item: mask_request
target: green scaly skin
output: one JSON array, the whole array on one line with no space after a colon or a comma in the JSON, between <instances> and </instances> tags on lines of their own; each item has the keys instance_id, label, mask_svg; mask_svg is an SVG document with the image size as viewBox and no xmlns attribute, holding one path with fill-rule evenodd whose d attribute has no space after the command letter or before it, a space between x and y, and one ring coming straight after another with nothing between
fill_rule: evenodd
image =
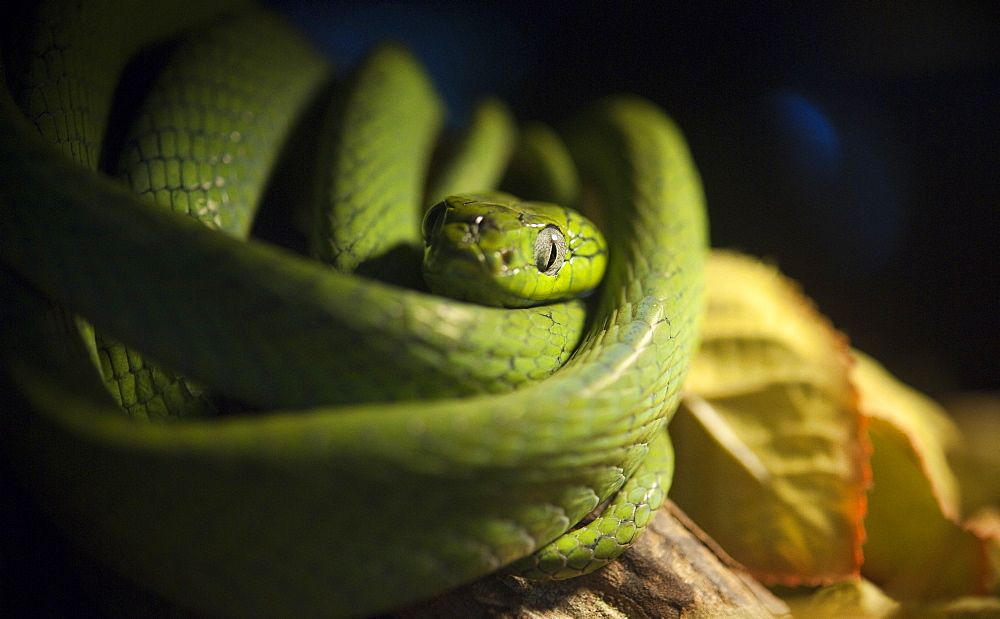
<instances>
[{"instance_id":1,"label":"green scaly skin","mask_svg":"<svg viewBox=\"0 0 1000 619\"><path fill-rule=\"evenodd\" d=\"M424 245L419 224L424 194L422 184L443 111L440 99L420 65L407 51L392 43L377 46L342 83L330 106L321 138L319 198L313 206L312 254L344 274L358 273L422 287L420 260ZM566 362L579 340L585 313L580 302L557 303L516 314L468 305L459 306L435 297L420 295L407 301L406 308L426 308L404 326L412 339L432 339L435 351L448 351L448 362L428 349L424 354L402 343L395 356L415 371L409 379L394 378L377 386L381 395L369 394L366 399L465 395L482 391L498 393L548 376ZM489 99L484 102L446 164L437 166L428 180L440 191L452 192L463 186L496 187L509 154L506 144L515 141L515 124L505 106ZM428 381L422 375L441 374L443 366L451 375L448 380ZM488 149L489 140L503 135L501 148ZM446 330L431 321L445 321L451 326ZM388 355L388 347L373 354Z\"/></svg>"},{"instance_id":2,"label":"green scaly skin","mask_svg":"<svg viewBox=\"0 0 1000 619\"><path fill-rule=\"evenodd\" d=\"M4 363L28 405L0 415L6 451L53 517L77 539L135 581L184 606L219 615L309 616L367 614L415 601L503 567L542 548L537 571L556 576L590 569L647 518L671 469L668 459L646 457L667 450L664 424L676 407L679 385L697 341L706 229L699 183L680 133L658 109L642 100L619 98L599 103L569 126L564 135L582 179L581 207L596 205L611 248L606 275L582 340L569 361L549 377L501 394L385 404L366 400L423 396L468 371L450 367L477 364L492 341L503 364L534 357L534 339L561 325L551 307L510 311L476 307L349 276L266 244L231 237L154 204L65 157L83 140L61 133L79 101L32 97L18 97L35 125L27 123L9 95L0 95L0 273L5 302ZM211 389L265 411L257 415L142 424L125 416L88 361L92 348L47 299L69 306L108 333ZM146 4L115 5L94 23L140 28L153 21L163 37L171 32ZM114 35L94 43L83 28L38 41L43 52L56 41L62 54L123 41ZM611 508L567 543L559 537L612 494ZM186 7L167 3L154 9L194 22ZM526 318L519 331L506 322L524 314L545 322L542 329ZM38 132L55 135L59 149L40 141ZM483 315L495 314L497 329L483 329ZM402 394L384 395L378 388L403 384ZM61 62L86 78L95 69ZM324 71L318 59L314 88L319 91ZM507 347L523 351L506 359Z\"/></svg>"},{"instance_id":3,"label":"green scaly skin","mask_svg":"<svg viewBox=\"0 0 1000 619\"><path fill-rule=\"evenodd\" d=\"M360 66L340 84L325 117L319 157L321 164L320 199L315 200L310 235L312 255L344 273L378 269L378 260L390 259L401 248L410 247L417 256L422 245L419 230L422 211L417 207L423 200L424 184L437 133L444 119L444 106L419 63L404 50L395 45L382 45L367 56Z\"/></svg>"},{"instance_id":4,"label":"green scaly skin","mask_svg":"<svg viewBox=\"0 0 1000 619\"><path fill-rule=\"evenodd\" d=\"M560 204L577 204L579 195L579 182L575 166L564 144L555 131L547 125L537 122L530 122L525 125L520 133L518 142L512 154L502 188L508 193L529 199Z\"/></svg>"},{"instance_id":5,"label":"green scaly skin","mask_svg":"<svg viewBox=\"0 0 1000 619\"><path fill-rule=\"evenodd\" d=\"M165 209L184 214L209 227L240 238L247 238L264 190L264 184L295 118L328 70L302 42L299 35L275 16L248 13L212 28L212 36L193 37L176 51L156 81L128 131L117 171L135 193L149 198ZM134 350L98 331L97 342L103 374L117 400L132 417L158 418L212 414L216 406L197 384L150 362ZM270 42L266 48L258 44L266 36ZM298 71L287 71L289 63L299 67ZM257 86L262 82L273 85L265 90Z\"/></svg>"},{"instance_id":6,"label":"green scaly skin","mask_svg":"<svg viewBox=\"0 0 1000 619\"><path fill-rule=\"evenodd\" d=\"M506 104L494 98L487 98L478 103L474 110L468 127L445 154L446 160L428 180L426 205L432 206L449 195L495 188L500 181L515 146L517 132L515 122Z\"/></svg>"},{"instance_id":7,"label":"green scaly skin","mask_svg":"<svg viewBox=\"0 0 1000 619\"><path fill-rule=\"evenodd\" d=\"M565 207L543 202L523 202L503 193L481 193L449 196L427 211L423 225L426 248L423 264L423 274L432 292L466 301L502 307L528 307L551 301L581 296L597 286L603 276L607 258L607 246L597 227L580 214ZM554 243L541 243L545 234L558 236L559 249Z\"/></svg>"}]
</instances>

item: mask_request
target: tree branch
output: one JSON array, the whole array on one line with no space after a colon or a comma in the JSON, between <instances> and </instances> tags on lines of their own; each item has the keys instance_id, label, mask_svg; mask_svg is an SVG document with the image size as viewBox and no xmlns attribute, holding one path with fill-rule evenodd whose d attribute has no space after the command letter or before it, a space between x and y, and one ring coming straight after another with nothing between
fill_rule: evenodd
<instances>
[{"instance_id":1,"label":"tree branch","mask_svg":"<svg viewBox=\"0 0 1000 619\"><path fill-rule=\"evenodd\" d=\"M531 617L537 619L580 617L678 618L731 616L768 618L789 615L788 607L754 579L690 521L669 499L637 544L620 559L603 569L583 577L562 581L540 582L507 575L495 575L393 615L402 619L416 619L432 617Z\"/></svg>"}]
</instances>

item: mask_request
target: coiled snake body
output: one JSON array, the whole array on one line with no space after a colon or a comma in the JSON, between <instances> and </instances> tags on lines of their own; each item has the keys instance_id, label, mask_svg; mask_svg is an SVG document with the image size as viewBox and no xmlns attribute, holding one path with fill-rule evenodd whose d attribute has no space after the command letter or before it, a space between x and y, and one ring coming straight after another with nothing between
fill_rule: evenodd
<instances>
[{"instance_id":1,"label":"coiled snake body","mask_svg":"<svg viewBox=\"0 0 1000 619\"><path fill-rule=\"evenodd\" d=\"M26 405L2 413L5 449L59 524L129 578L185 606L219 615L339 615L383 612L516 563L516 572L561 577L595 569L625 548L662 499L672 467L665 423L677 405L679 386L697 342L706 233L700 185L679 131L654 105L628 96L601 101L567 124L560 137L536 127L511 138L502 105L485 103L471 129L425 179L442 115L439 101L417 65L397 47L381 47L348 79L338 80L332 103L314 105L330 80L325 62L280 20L251 8L195 3L43 3L36 25L4 40L7 91L0 94L0 247L6 368ZM530 172L552 171L530 199L570 201L596 212L611 248L604 282L587 304L575 299L524 309L485 308L366 278L397 259L393 248L419 247L422 209L447 194L521 185L513 167L504 174L509 151L528 159ZM319 151L328 164L319 194L341 210L316 216L310 230L312 253L335 268L247 236L262 188L292 127L321 106L331 109ZM94 171L106 153L105 124L119 71L137 50L164 39L171 53L127 136L119 170L133 189ZM253 413L210 415L216 393ZM609 497L612 503L587 528L564 534ZM157 422L133 418L160 414L184 417ZM565 182L575 168L584 183Z\"/></svg>"}]
</instances>

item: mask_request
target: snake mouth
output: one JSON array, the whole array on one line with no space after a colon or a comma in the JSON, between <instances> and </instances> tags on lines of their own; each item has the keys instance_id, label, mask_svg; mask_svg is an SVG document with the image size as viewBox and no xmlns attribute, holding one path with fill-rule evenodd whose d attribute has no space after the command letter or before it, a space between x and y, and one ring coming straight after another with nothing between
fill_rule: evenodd
<instances>
[{"instance_id":1,"label":"snake mouth","mask_svg":"<svg viewBox=\"0 0 1000 619\"><path fill-rule=\"evenodd\" d=\"M434 245L429 248L424 259L424 274L433 273L443 276L447 274L458 276L468 279L485 277L505 273L509 270L508 264L513 252L509 249L500 251L486 250L475 240L467 243Z\"/></svg>"}]
</instances>

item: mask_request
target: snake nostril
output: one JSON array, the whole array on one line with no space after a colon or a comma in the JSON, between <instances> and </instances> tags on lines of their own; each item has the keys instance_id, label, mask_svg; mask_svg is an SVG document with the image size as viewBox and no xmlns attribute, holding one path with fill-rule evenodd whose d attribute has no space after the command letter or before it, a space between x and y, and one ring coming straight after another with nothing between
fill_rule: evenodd
<instances>
[{"instance_id":1,"label":"snake nostril","mask_svg":"<svg viewBox=\"0 0 1000 619\"><path fill-rule=\"evenodd\" d=\"M432 236L440 230L444 222L447 205L443 201L436 204L428 210L423 219L421 229L425 244L429 245Z\"/></svg>"}]
</instances>

